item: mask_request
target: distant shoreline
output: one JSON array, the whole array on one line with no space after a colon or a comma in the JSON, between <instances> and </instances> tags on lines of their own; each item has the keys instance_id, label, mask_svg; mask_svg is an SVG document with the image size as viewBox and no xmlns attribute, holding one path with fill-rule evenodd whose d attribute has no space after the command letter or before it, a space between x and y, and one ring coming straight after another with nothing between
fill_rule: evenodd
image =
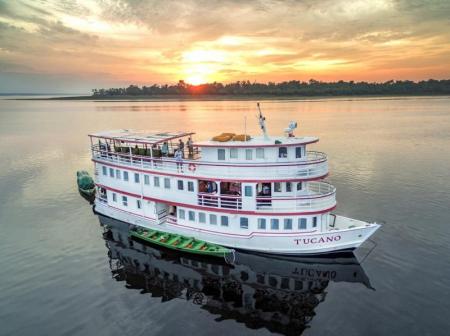
<instances>
[{"instance_id":1,"label":"distant shoreline","mask_svg":"<svg viewBox=\"0 0 450 336\"><path fill-rule=\"evenodd\" d=\"M102 97L90 96L73 96L51 97L41 98L37 97L29 98L11 98L7 100L39 100L88 101L111 102L116 102L120 101L125 102L135 101L146 102L169 101L214 101L227 100L242 101L265 100L302 100L306 101L325 100L331 100L335 99L340 100L377 99L422 98L427 98L450 97L450 95L442 94L431 94L412 94L408 95L402 94L376 95L317 95L311 96L289 95L166 95L144 96L106 96Z\"/></svg>"}]
</instances>

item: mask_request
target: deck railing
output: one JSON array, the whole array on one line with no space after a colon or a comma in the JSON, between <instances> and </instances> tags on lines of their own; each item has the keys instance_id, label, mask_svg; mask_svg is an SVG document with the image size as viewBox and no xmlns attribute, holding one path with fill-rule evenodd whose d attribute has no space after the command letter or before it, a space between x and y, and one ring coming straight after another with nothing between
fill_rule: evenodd
<instances>
[{"instance_id":1,"label":"deck railing","mask_svg":"<svg viewBox=\"0 0 450 336\"><path fill-rule=\"evenodd\" d=\"M221 195L206 193L198 193L198 205L206 206L211 207L215 207L229 209L242 209L242 199L240 196L228 195Z\"/></svg>"},{"instance_id":2,"label":"deck railing","mask_svg":"<svg viewBox=\"0 0 450 336\"><path fill-rule=\"evenodd\" d=\"M256 199L256 208L259 210L274 211L305 211L329 208L336 205L336 191L335 187L328 183L324 182L307 182L307 188L304 194L293 196L272 196L268 197L264 196L258 196Z\"/></svg>"},{"instance_id":3,"label":"deck railing","mask_svg":"<svg viewBox=\"0 0 450 336\"><path fill-rule=\"evenodd\" d=\"M306 156L298 161L280 162L267 162L259 163L257 162L245 163L211 162L203 161L196 159L184 159L178 163L175 158L165 157L161 157L157 158L153 157L101 150L97 144L92 147L92 159L138 168L190 176L209 177L213 178L219 176L227 178L236 178L271 179L275 177L282 178L293 178L297 177L308 178L312 178L324 176L328 173L328 166L326 155L320 152L307 152Z\"/></svg>"}]
</instances>

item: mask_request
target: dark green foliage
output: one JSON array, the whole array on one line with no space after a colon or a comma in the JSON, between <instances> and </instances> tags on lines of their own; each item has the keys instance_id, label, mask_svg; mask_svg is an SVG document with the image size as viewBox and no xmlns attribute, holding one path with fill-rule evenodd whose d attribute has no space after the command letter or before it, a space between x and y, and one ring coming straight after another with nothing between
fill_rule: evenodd
<instances>
[{"instance_id":1,"label":"dark green foliage","mask_svg":"<svg viewBox=\"0 0 450 336\"><path fill-rule=\"evenodd\" d=\"M93 97L148 96L172 95L183 96L231 95L236 96L268 95L271 96L333 96L342 95L346 96L361 95L427 95L450 94L450 80L435 80L431 79L424 81L415 82L406 80L402 81L389 81L381 83L369 82L340 81L336 82L322 82L311 79L307 82L303 82L295 80L277 83L252 83L249 81L238 81L234 83L224 84L215 82L194 86L181 81L176 85L156 85L139 87L135 85L131 85L127 88L93 89Z\"/></svg>"}]
</instances>

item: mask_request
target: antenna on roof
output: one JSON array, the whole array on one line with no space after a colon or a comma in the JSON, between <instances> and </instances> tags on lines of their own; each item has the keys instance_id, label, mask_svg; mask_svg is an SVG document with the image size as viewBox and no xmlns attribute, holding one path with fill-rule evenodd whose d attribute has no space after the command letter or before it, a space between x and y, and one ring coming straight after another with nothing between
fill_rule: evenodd
<instances>
[{"instance_id":1,"label":"antenna on roof","mask_svg":"<svg viewBox=\"0 0 450 336\"><path fill-rule=\"evenodd\" d=\"M264 137L264 139L268 140L269 138L267 134L267 130L265 122L266 118L263 115L261 111L259 102L258 101L257 106L259 113L258 119L260 127L263 133Z\"/></svg>"}]
</instances>

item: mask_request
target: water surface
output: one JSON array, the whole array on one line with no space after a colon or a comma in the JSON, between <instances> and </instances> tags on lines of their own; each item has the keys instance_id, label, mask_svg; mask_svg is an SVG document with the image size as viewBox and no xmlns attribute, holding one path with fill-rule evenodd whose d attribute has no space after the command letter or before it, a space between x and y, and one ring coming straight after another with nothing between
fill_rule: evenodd
<instances>
[{"instance_id":1,"label":"water surface","mask_svg":"<svg viewBox=\"0 0 450 336\"><path fill-rule=\"evenodd\" d=\"M129 285L131 280L117 281L111 271L108 242L104 240L98 218L93 214L89 205L76 191L75 170L84 169L92 171L87 133L108 129L195 130L197 139L205 139L223 131L243 132L245 115L249 132L257 133L255 101L159 102L18 101L0 100L0 260L0 334L43 335L129 335L220 334L267 335L280 330L264 326L254 327L231 315L226 318L180 297L167 300ZM264 101L261 106L267 117L269 133L280 134L291 119L299 122L298 135L318 135L321 141L310 148L326 152L330 160L330 182L337 186L338 214L370 221L381 221L386 224L372 237L377 246L364 260L361 267L374 290L360 282L344 281L329 281L323 290L325 299L313 309L313 315L302 335L377 335L394 334L417 335L448 335L450 313L450 247L450 98L445 97L400 99L340 99L305 101ZM368 242L355 254L361 261L372 247Z\"/></svg>"}]
</instances>

